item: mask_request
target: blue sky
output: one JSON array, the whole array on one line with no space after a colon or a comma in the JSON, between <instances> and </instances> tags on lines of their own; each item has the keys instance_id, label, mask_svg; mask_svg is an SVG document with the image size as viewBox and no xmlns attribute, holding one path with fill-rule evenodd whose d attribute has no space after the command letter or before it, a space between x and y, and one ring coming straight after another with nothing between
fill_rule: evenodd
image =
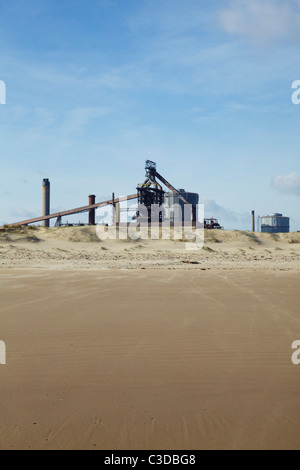
<instances>
[{"instance_id":1,"label":"blue sky","mask_svg":"<svg viewBox=\"0 0 300 470\"><path fill-rule=\"evenodd\" d=\"M300 79L300 1L253 0L88 0L11 0L0 4L0 79L6 83L6 105L0 105L0 224L12 222L41 214L41 182L46 176L51 182L51 212L86 205L89 194L96 194L96 201L106 199L114 191L116 195L132 194L144 175L144 160L149 159L156 161L160 172L176 186L198 193L205 204L206 216L215 216L226 229L250 229L250 212L254 209L259 216L279 212L291 217L291 230L300 230L300 173L299 152L300 106L292 103L292 82ZM80 213L80 221L87 217Z\"/></svg>"}]
</instances>

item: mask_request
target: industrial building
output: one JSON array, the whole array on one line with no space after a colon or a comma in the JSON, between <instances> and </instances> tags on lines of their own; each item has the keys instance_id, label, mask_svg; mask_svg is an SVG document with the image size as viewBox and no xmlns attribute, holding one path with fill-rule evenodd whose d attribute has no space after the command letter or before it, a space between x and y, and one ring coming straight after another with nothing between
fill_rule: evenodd
<instances>
[{"instance_id":1,"label":"industrial building","mask_svg":"<svg viewBox=\"0 0 300 470\"><path fill-rule=\"evenodd\" d=\"M158 214L157 221L161 222L163 218L170 221L170 223L180 223L188 221L195 225L197 221L197 206L199 199L199 195L196 193L187 192L183 189L176 189L163 177L157 171L155 162L147 160L145 165L146 177L145 181L137 186L138 199L138 203L146 208L147 214L140 214L138 210L136 215L140 218L147 218L150 223L153 216L153 206L162 207ZM165 185L171 192L165 192L159 182Z\"/></svg>"},{"instance_id":2,"label":"industrial building","mask_svg":"<svg viewBox=\"0 0 300 470\"><path fill-rule=\"evenodd\" d=\"M262 216L260 220L261 220L261 232L272 233L288 233L290 229L290 219L289 217L285 217L281 214L279 213L275 213L268 216Z\"/></svg>"},{"instance_id":3,"label":"industrial building","mask_svg":"<svg viewBox=\"0 0 300 470\"><path fill-rule=\"evenodd\" d=\"M169 218L170 223L175 222L190 221L191 224L196 225L197 221L197 206L199 198L198 194L188 192L182 189L178 190L161 175L157 171L155 162L147 160L145 165L146 177L143 183L137 185L137 193L126 196L116 198L112 192L112 198L108 200L96 203L96 195L89 194L88 205L83 206L55 213L51 213L50 208L50 182L48 178L44 178L42 184L42 216L37 217L9 224L11 226L24 226L30 224L41 222L45 228L50 226L50 219L56 219L55 226L62 225L62 217L70 216L78 213L88 212L88 221L89 225L95 225L95 210L101 207L110 206L114 207L113 219L112 224L120 225L120 203L138 199L138 210L133 218L139 218L139 223L144 219L149 222L155 221L160 222ZM176 212L171 208L172 204L177 204L180 209ZM170 192L163 191L161 184L167 187ZM157 209L157 213L154 214L153 207ZM183 210L186 205L188 205L188 210ZM140 213L141 207L144 213Z\"/></svg>"},{"instance_id":4,"label":"industrial building","mask_svg":"<svg viewBox=\"0 0 300 470\"><path fill-rule=\"evenodd\" d=\"M184 221L184 217L190 221L190 214L185 213L185 209L186 205L182 198L184 198L191 206L192 210L191 217L193 222L197 221L197 206L199 202L199 195L196 193L188 192L181 188L178 190L178 194L171 192L166 192L164 195L165 215L166 219L170 220L171 224L180 223Z\"/></svg>"}]
</instances>

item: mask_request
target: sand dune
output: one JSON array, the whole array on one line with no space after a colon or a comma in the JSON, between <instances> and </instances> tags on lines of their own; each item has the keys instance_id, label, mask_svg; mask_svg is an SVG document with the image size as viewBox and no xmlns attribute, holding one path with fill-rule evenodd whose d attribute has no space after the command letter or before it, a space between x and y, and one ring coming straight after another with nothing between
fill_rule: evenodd
<instances>
[{"instance_id":1,"label":"sand dune","mask_svg":"<svg viewBox=\"0 0 300 470\"><path fill-rule=\"evenodd\" d=\"M276 234L271 234L231 231L205 231L205 241L203 249L194 251L186 250L185 243L180 240L116 240L100 241L97 236L95 227L66 227L49 229L39 228L23 228L16 230L0 230L0 247L1 267L8 268L16 267L25 268L30 266L35 268L68 269L84 269L88 268L107 269L199 269L203 268L212 269L222 267L226 268L253 269L267 268L274 269L298 269L300 265L300 233Z\"/></svg>"},{"instance_id":2,"label":"sand dune","mask_svg":"<svg viewBox=\"0 0 300 470\"><path fill-rule=\"evenodd\" d=\"M291 363L291 343L300 337L299 303L300 299L300 234L288 234L275 237L264 234L225 232L207 233L205 249L188 253L180 241L98 242L91 227L71 228L57 230L33 229L0 232L1 259L0 280L0 339L6 342L7 364L1 366L0 449L185 449L296 449L300 447L299 367Z\"/></svg>"}]
</instances>

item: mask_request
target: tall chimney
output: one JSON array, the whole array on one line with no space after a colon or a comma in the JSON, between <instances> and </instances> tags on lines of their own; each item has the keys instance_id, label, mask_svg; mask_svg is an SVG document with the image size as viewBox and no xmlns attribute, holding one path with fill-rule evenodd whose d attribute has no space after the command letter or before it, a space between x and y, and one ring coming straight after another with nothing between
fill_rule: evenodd
<instances>
[{"instance_id":1,"label":"tall chimney","mask_svg":"<svg viewBox=\"0 0 300 470\"><path fill-rule=\"evenodd\" d=\"M44 178L43 180L42 187L42 216L45 216L50 214L50 182L48 178ZM42 223L43 227L49 227L49 219L45 220L43 220Z\"/></svg>"},{"instance_id":2,"label":"tall chimney","mask_svg":"<svg viewBox=\"0 0 300 470\"><path fill-rule=\"evenodd\" d=\"M120 203L118 202L119 203L115 203L115 220L116 226L119 226L120 224Z\"/></svg>"},{"instance_id":3,"label":"tall chimney","mask_svg":"<svg viewBox=\"0 0 300 470\"><path fill-rule=\"evenodd\" d=\"M90 210L89 211L89 225L95 225L95 208ZM89 195L89 205L91 205L95 204L95 200L96 196L94 195Z\"/></svg>"},{"instance_id":4,"label":"tall chimney","mask_svg":"<svg viewBox=\"0 0 300 470\"><path fill-rule=\"evenodd\" d=\"M252 228L252 232L255 232L255 211L252 211L251 214Z\"/></svg>"}]
</instances>

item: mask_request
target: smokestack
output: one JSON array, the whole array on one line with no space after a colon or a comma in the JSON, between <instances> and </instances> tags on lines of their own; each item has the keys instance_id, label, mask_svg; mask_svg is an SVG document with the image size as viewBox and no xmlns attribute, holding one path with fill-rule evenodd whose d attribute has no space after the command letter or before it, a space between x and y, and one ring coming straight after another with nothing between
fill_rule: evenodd
<instances>
[{"instance_id":1,"label":"smokestack","mask_svg":"<svg viewBox=\"0 0 300 470\"><path fill-rule=\"evenodd\" d=\"M50 214L50 182L48 178L44 178L43 180L42 187L42 216L45 216ZM43 220L42 223L43 227L49 227L49 219L47 220Z\"/></svg>"},{"instance_id":2,"label":"smokestack","mask_svg":"<svg viewBox=\"0 0 300 470\"><path fill-rule=\"evenodd\" d=\"M115 203L115 220L116 226L119 226L120 222L120 203Z\"/></svg>"},{"instance_id":3,"label":"smokestack","mask_svg":"<svg viewBox=\"0 0 300 470\"><path fill-rule=\"evenodd\" d=\"M115 193L112 193L112 201L113 211L112 224L118 226L119 226L120 222L120 203L116 203L115 200Z\"/></svg>"},{"instance_id":4,"label":"smokestack","mask_svg":"<svg viewBox=\"0 0 300 470\"><path fill-rule=\"evenodd\" d=\"M95 208L90 210L89 211L89 225L95 225ZM89 205L91 205L95 204L95 200L96 196L94 195L89 195Z\"/></svg>"},{"instance_id":5,"label":"smokestack","mask_svg":"<svg viewBox=\"0 0 300 470\"><path fill-rule=\"evenodd\" d=\"M255 211L252 211L251 214L252 228L252 232L255 232Z\"/></svg>"}]
</instances>

